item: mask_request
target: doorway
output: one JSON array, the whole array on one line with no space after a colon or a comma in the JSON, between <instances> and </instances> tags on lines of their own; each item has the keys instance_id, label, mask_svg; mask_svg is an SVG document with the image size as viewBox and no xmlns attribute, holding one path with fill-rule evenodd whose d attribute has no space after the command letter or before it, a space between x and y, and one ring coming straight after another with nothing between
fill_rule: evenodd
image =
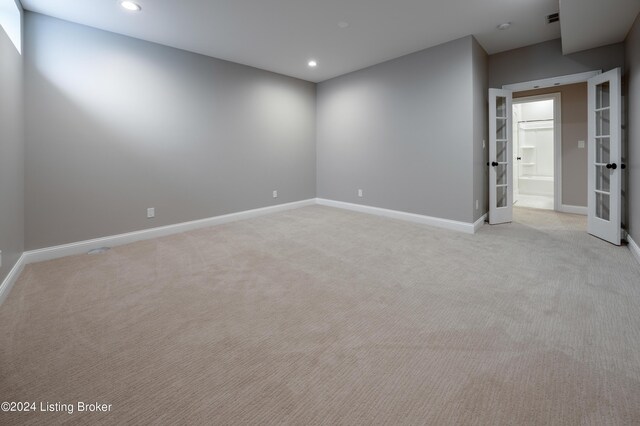
<instances>
[{"instance_id":1,"label":"doorway","mask_svg":"<svg viewBox=\"0 0 640 426\"><path fill-rule=\"evenodd\" d=\"M622 161L622 73L619 67L603 73L594 70L593 76L587 78L588 95L587 118L588 131L587 232L615 245L621 245L622 229L622 173L627 167ZM489 194L489 223L493 225L511 222L513 215L514 174L514 158L519 154L513 152L513 123L514 117L512 105L514 90L527 90L524 86L533 85L536 90L543 85L530 82L505 86L501 89L490 88L488 93L489 115ZM554 104L554 159L553 185L554 210L559 210L562 200L561 187L560 128L561 120L559 104ZM563 83L584 81L584 75L573 75L538 81L546 87L559 86ZM578 148L584 148L584 140L578 140ZM522 180L518 179L518 192L522 191Z\"/></svg>"},{"instance_id":2,"label":"doorway","mask_svg":"<svg viewBox=\"0 0 640 426\"><path fill-rule=\"evenodd\" d=\"M561 131L560 104L561 98L559 93L534 96L513 99L512 113L513 117L513 196L513 205L520 207L553 210L559 210L561 197Z\"/></svg>"}]
</instances>

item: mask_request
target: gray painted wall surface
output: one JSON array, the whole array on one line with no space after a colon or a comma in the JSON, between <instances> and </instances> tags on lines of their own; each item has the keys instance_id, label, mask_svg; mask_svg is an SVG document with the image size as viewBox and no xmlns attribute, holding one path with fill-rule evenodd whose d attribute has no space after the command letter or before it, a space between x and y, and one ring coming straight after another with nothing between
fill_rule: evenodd
<instances>
[{"instance_id":1,"label":"gray painted wall surface","mask_svg":"<svg viewBox=\"0 0 640 426\"><path fill-rule=\"evenodd\" d=\"M588 169L588 154L586 146L588 134L587 82L556 87L514 93L514 98L553 93L561 93L561 109L562 187L562 203L566 205L587 207L588 193L587 187ZM577 144L580 140L585 141L585 148L579 148Z\"/></svg>"},{"instance_id":2,"label":"gray painted wall surface","mask_svg":"<svg viewBox=\"0 0 640 426\"><path fill-rule=\"evenodd\" d=\"M626 39L626 61L627 67L626 74L627 84L628 148L627 186L629 195L627 200L628 204L629 233L635 242L640 244L640 14Z\"/></svg>"},{"instance_id":3,"label":"gray painted wall surface","mask_svg":"<svg viewBox=\"0 0 640 426\"><path fill-rule=\"evenodd\" d=\"M470 36L319 83L317 91L317 191L318 197L391 209L466 222L473 222L472 202L474 195L473 116L472 40ZM358 188L364 189L364 198L357 198Z\"/></svg>"},{"instance_id":4,"label":"gray painted wall surface","mask_svg":"<svg viewBox=\"0 0 640 426\"><path fill-rule=\"evenodd\" d=\"M110 33L28 12L25 19L26 149L26 248L34 249L315 197L316 180L315 133L315 84L268 72ZM156 219L146 219L147 207L156 207ZM272 199L272 190L278 189L279 198Z\"/></svg>"},{"instance_id":5,"label":"gray painted wall surface","mask_svg":"<svg viewBox=\"0 0 640 426\"><path fill-rule=\"evenodd\" d=\"M488 55L477 41L473 38L473 159L473 180L474 196L472 208L474 212L473 217L474 221L478 219L489 210L488 198L489 170L486 164L488 159ZM478 200L478 207L476 210L475 200ZM485 141L484 148L482 142Z\"/></svg>"},{"instance_id":6,"label":"gray painted wall surface","mask_svg":"<svg viewBox=\"0 0 640 426\"><path fill-rule=\"evenodd\" d=\"M504 85L566 75L601 69L605 71L618 67L624 67L625 48L624 43L620 43L593 49L564 56L562 52L560 39L558 39L492 55L489 58L489 87L500 88Z\"/></svg>"},{"instance_id":7,"label":"gray painted wall surface","mask_svg":"<svg viewBox=\"0 0 640 426\"><path fill-rule=\"evenodd\" d=\"M23 252L24 246L24 184L23 85L23 60L2 28L0 26L0 249L2 253L2 266L0 270L0 283L4 280Z\"/></svg>"}]
</instances>

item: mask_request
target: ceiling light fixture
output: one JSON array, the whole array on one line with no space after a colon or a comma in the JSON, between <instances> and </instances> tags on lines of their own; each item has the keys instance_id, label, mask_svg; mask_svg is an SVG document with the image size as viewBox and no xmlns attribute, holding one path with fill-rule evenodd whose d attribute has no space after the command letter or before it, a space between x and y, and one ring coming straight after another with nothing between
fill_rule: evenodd
<instances>
[{"instance_id":1,"label":"ceiling light fixture","mask_svg":"<svg viewBox=\"0 0 640 426\"><path fill-rule=\"evenodd\" d=\"M344 29L348 27L349 25L349 23L345 21L341 21L338 23L338 27L342 29Z\"/></svg>"},{"instance_id":2,"label":"ceiling light fixture","mask_svg":"<svg viewBox=\"0 0 640 426\"><path fill-rule=\"evenodd\" d=\"M130 11L134 11L136 12L142 10L141 6L136 3L132 2L134 1L125 0L120 3L123 8Z\"/></svg>"},{"instance_id":3,"label":"ceiling light fixture","mask_svg":"<svg viewBox=\"0 0 640 426\"><path fill-rule=\"evenodd\" d=\"M311 60L308 62L308 66L312 68L316 67L317 66L317 62L315 60Z\"/></svg>"},{"instance_id":4,"label":"ceiling light fixture","mask_svg":"<svg viewBox=\"0 0 640 426\"><path fill-rule=\"evenodd\" d=\"M508 22L498 25L497 28L499 30L506 30L510 28L512 24L510 23L512 22Z\"/></svg>"}]
</instances>

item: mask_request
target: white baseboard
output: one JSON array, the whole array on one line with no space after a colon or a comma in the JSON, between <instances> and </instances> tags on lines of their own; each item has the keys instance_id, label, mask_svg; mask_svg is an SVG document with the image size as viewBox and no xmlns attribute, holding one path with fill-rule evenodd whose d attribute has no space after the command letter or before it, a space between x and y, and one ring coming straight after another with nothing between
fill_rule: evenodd
<instances>
[{"instance_id":1,"label":"white baseboard","mask_svg":"<svg viewBox=\"0 0 640 426\"><path fill-rule=\"evenodd\" d=\"M488 213L486 213L478 219L473 225L474 232L473 233L477 232L480 227L484 224L488 216Z\"/></svg>"},{"instance_id":2,"label":"white baseboard","mask_svg":"<svg viewBox=\"0 0 640 426\"><path fill-rule=\"evenodd\" d=\"M218 225L231 222L312 205L316 204L316 199L309 199L300 201L271 206L224 215L138 231L56 246L24 252L0 286L0 305L4 301L22 271L27 264L60 258L72 255L83 254L93 249L103 247L111 247L169 235L196 229Z\"/></svg>"},{"instance_id":3,"label":"white baseboard","mask_svg":"<svg viewBox=\"0 0 640 426\"><path fill-rule=\"evenodd\" d=\"M174 234L260 216L317 204L402 220L472 234L476 232L483 224L487 216L486 213L474 223L469 223L404 212L324 199L316 198L244 211L192 221L88 240L24 252L0 286L0 304L3 302L23 269L27 264L55 259L73 255L83 254L93 249L103 247L112 247Z\"/></svg>"},{"instance_id":4,"label":"white baseboard","mask_svg":"<svg viewBox=\"0 0 640 426\"><path fill-rule=\"evenodd\" d=\"M640 263L640 248L636 242L627 234L626 238L628 242L628 246L631 252L637 261Z\"/></svg>"},{"instance_id":5,"label":"white baseboard","mask_svg":"<svg viewBox=\"0 0 640 426\"><path fill-rule=\"evenodd\" d=\"M332 207L381 216L442 228L472 234L475 232L476 227L475 223L469 223L440 218L405 212L363 205L344 202L318 198L316 204ZM482 223L481 221L478 228Z\"/></svg>"},{"instance_id":6,"label":"white baseboard","mask_svg":"<svg viewBox=\"0 0 640 426\"><path fill-rule=\"evenodd\" d=\"M50 247L28 251L23 254L25 264L49 260L72 255L83 254L93 249L103 247L112 247L174 234L187 231L231 222L302 207L317 204L352 210L409 221L469 233L473 233L484 223L485 215L473 224L403 212L322 199L310 199L295 202L271 206L203 219L121 234Z\"/></svg>"},{"instance_id":7,"label":"white baseboard","mask_svg":"<svg viewBox=\"0 0 640 426\"><path fill-rule=\"evenodd\" d=\"M578 206L561 204L559 210L560 212L574 214L587 215L588 213L588 208L583 206Z\"/></svg>"},{"instance_id":8,"label":"white baseboard","mask_svg":"<svg viewBox=\"0 0 640 426\"><path fill-rule=\"evenodd\" d=\"M196 229L208 227L283 211L294 209L315 204L315 199L310 199L266 207L218 216L138 231L56 246L24 252L25 264L49 260L67 256L86 253L90 250L102 247L112 247L169 235Z\"/></svg>"},{"instance_id":9,"label":"white baseboard","mask_svg":"<svg viewBox=\"0 0 640 426\"><path fill-rule=\"evenodd\" d=\"M266 207L165 226L84 241L40 249L24 252L0 285L0 305L4 301L26 265L31 263L49 260L72 255L83 254L94 248L111 247L188 231L261 216L316 204L397 219L466 233L473 234L485 223L487 213L473 223L462 222L393 210L325 199L316 198ZM627 235L628 246L634 257L640 262L640 248L631 237ZM562 212L577 214L586 214L586 207L562 205Z\"/></svg>"},{"instance_id":10,"label":"white baseboard","mask_svg":"<svg viewBox=\"0 0 640 426\"><path fill-rule=\"evenodd\" d=\"M0 285L0 304L2 304L8 295L14 284L17 280L23 270L26 263L25 260L26 258L24 254L22 254L7 276Z\"/></svg>"}]
</instances>

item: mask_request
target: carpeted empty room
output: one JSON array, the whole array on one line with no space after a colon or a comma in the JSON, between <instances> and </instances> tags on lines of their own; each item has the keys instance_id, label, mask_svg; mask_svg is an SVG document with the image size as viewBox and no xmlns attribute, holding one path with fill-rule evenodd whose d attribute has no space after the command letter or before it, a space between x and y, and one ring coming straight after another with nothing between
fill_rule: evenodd
<instances>
[{"instance_id":1,"label":"carpeted empty room","mask_svg":"<svg viewBox=\"0 0 640 426\"><path fill-rule=\"evenodd\" d=\"M346 1L280 0L0 0L0 425L478 425L640 425L640 0L350 0Z\"/></svg>"},{"instance_id":2,"label":"carpeted empty room","mask_svg":"<svg viewBox=\"0 0 640 426\"><path fill-rule=\"evenodd\" d=\"M538 210L515 209L514 224L483 228L475 236L320 206L313 206L118 247L104 254L75 256L29 265L0 311L1 363L0 393L6 400L69 401L103 401L113 405L111 412L89 414L81 420L92 423L277 424L637 424L640 420L640 268L626 247L615 248L584 233L585 217ZM2 423L41 424L75 419L65 413L6 413Z\"/></svg>"}]
</instances>

